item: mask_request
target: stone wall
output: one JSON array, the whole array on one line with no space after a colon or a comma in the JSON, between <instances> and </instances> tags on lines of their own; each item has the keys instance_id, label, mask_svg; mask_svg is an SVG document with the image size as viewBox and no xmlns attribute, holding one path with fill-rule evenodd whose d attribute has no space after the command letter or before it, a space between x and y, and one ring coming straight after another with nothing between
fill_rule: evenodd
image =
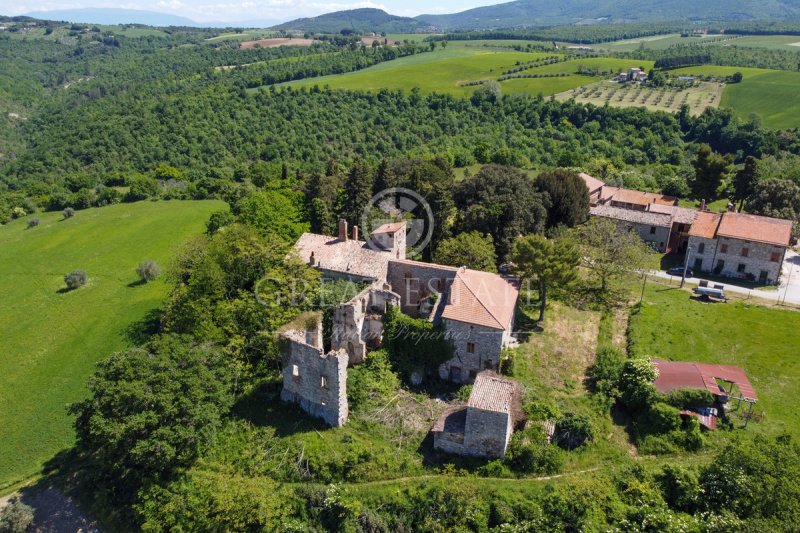
<instances>
[{"instance_id":1,"label":"stone wall","mask_svg":"<svg viewBox=\"0 0 800 533\"><path fill-rule=\"evenodd\" d=\"M722 237L715 239L709 239L692 236L689 241L690 253L688 266L693 269L733 278L748 279L748 274L752 275L752 279L768 284L778 284L785 252L785 248L777 246ZM741 255L746 247L748 256ZM773 254L776 254L777 261L773 261ZM696 268L702 264L702 268Z\"/></svg>"},{"instance_id":2,"label":"stone wall","mask_svg":"<svg viewBox=\"0 0 800 533\"><path fill-rule=\"evenodd\" d=\"M348 354L350 365L362 363L368 350L379 348L382 342L383 324L383 318L389 306L398 306L400 297L388 289L388 284L376 283L362 291L348 302L336 306L333 315L333 331L331 341L332 350L345 350Z\"/></svg>"},{"instance_id":3,"label":"stone wall","mask_svg":"<svg viewBox=\"0 0 800 533\"><path fill-rule=\"evenodd\" d=\"M443 325L448 336L453 342L455 346L454 357L439 367L439 374L441 378L460 383L469 383L474 381L476 373L486 369L498 370L506 331L466 323L453 320L443 319Z\"/></svg>"},{"instance_id":4,"label":"stone wall","mask_svg":"<svg viewBox=\"0 0 800 533\"><path fill-rule=\"evenodd\" d=\"M315 329L299 330L287 330L280 334L283 353L283 387L280 398L284 401L298 403L302 409L311 415L322 419L331 426L342 426L346 421L349 413L346 392L348 356L345 350L333 350L325 355L322 345L321 319Z\"/></svg>"},{"instance_id":5,"label":"stone wall","mask_svg":"<svg viewBox=\"0 0 800 533\"><path fill-rule=\"evenodd\" d=\"M513 422L509 413L490 411L469 407L467 411L464 441L464 450L467 455L502 458L505 454L513 429Z\"/></svg>"},{"instance_id":6,"label":"stone wall","mask_svg":"<svg viewBox=\"0 0 800 533\"><path fill-rule=\"evenodd\" d=\"M448 288L458 271L458 268L411 261L389 260L387 279L393 292L397 293L400 297L402 312L411 316L419 316L419 302L434 292L444 293Z\"/></svg>"},{"instance_id":7,"label":"stone wall","mask_svg":"<svg viewBox=\"0 0 800 533\"><path fill-rule=\"evenodd\" d=\"M662 226L653 226L646 224L642 224L627 222L622 223L629 226L637 232L641 239L655 250L662 253L666 252L667 247L669 243L671 228Z\"/></svg>"}]
</instances>

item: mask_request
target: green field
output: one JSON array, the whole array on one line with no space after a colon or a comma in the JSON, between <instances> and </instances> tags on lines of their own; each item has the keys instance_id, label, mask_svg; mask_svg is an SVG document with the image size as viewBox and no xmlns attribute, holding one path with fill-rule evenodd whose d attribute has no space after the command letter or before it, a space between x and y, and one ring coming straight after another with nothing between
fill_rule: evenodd
<instances>
[{"instance_id":1,"label":"green field","mask_svg":"<svg viewBox=\"0 0 800 533\"><path fill-rule=\"evenodd\" d=\"M382 88L409 90L418 86L423 92L442 92L460 96L469 96L478 86L462 86L466 82L499 78L504 70L514 68L517 62L526 62L553 54L518 52L494 49L482 45L490 42L473 41L450 44L447 48L385 62L360 71L289 82L281 85L297 87L318 85L338 89L378 90ZM633 63L629 60L611 58L584 58L546 65L523 71L524 74L569 74L568 76L545 78L516 78L500 82L504 92L552 95L578 86L596 82L601 78L574 74L579 69L610 70L628 69ZM636 61L647 68L652 68L652 62Z\"/></svg>"},{"instance_id":2,"label":"green field","mask_svg":"<svg viewBox=\"0 0 800 533\"><path fill-rule=\"evenodd\" d=\"M660 35L615 41L591 46L592 48L612 50L613 51L633 51L642 48L659 50L669 48L670 46L688 44L703 44L712 43L716 40L725 37L717 35L705 37L682 37L677 33ZM737 41L733 39L720 44Z\"/></svg>"},{"instance_id":3,"label":"green field","mask_svg":"<svg viewBox=\"0 0 800 533\"><path fill-rule=\"evenodd\" d=\"M719 44L722 46L734 46L755 47L796 51L800 51L800 46L791 46L796 43L800 43L800 35L759 35L755 36L742 36L732 40Z\"/></svg>"},{"instance_id":4,"label":"green field","mask_svg":"<svg viewBox=\"0 0 800 533\"><path fill-rule=\"evenodd\" d=\"M129 344L126 328L160 305L168 288L163 280L137 286L136 265L146 259L155 259L164 270L178 246L190 236L202 233L210 213L223 207L222 201L189 202L165 201L118 205L76 212L74 219L62 220L61 213L42 213L39 227L27 229L23 218L0 228L0 292L2 299L0 310L0 472L0 487L35 474L42 464L73 442L72 422L66 411L67 405L83 396L85 383L92 371L94 363ZM71 292L64 292L63 274L75 269L86 269L90 278L88 285Z\"/></svg>"},{"instance_id":5,"label":"green field","mask_svg":"<svg viewBox=\"0 0 800 533\"><path fill-rule=\"evenodd\" d=\"M773 309L736 302L724 304L707 304L692 300L688 291L656 285L648 285L641 311L631 316L630 333L634 353L638 355L676 360L728 364L742 367L746 372L759 397L755 412L764 411L765 417L762 422L750 425L747 430L774 434L787 431L800 436L800 414L796 407L797 390L800 385L800 360L795 341L796 333L800 327L800 313Z\"/></svg>"},{"instance_id":6,"label":"green field","mask_svg":"<svg viewBox=\"0 0 800 533\"><path fill-rule=\"evenodd\" d=\"M727 76L740 71L743 75L743 83L727 85L722 95L721 106L733 108L742 118L748 118L751 113L756 113L762 118L765 126L775 128L793 128L800 127L800 72L782 71L763 69L704 65L696 67L689 67L670 71L673 75L686 74L702 74L716 76Z\"/></svg>"},{"instance_id":7,"label":"green field","mask_svg":"<svg viewBox=\"0 0 800 533\"><path fill-rule=\"evenodd\" d=\"M598 106L609 105L619 107L645 107L653 111L678 112L683 104L689 105L691 113L696 115L701 113L708 107L715 107L719 105L722 92L722 85L718 83L702 82L693 87L682 90L673 90L666 88L652 88L639 85L613 83L608 81L580 87L558 94L556 98L562 101L572 98L581 103L590 103Z\"/></svg>"}]
</instances>

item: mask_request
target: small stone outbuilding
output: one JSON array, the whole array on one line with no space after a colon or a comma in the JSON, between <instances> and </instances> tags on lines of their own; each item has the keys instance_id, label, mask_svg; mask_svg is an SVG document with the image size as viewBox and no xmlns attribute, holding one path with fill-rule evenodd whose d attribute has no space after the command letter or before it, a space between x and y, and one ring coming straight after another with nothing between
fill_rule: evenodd
<instances>
[{"instance_id":1,"label":"small stone outbuilding","mask_svg":"<svg viewBox=\"0 0 800 533\"><path fill-rule=\"evenodd\" d=\"M459 455L495 458L504 458L520 410L519 403L519 387L515 382L505 379L489 370L477 374L467 405L449 407L445 410L432 428L435 449Z\"/></svg>"}]
</instances>

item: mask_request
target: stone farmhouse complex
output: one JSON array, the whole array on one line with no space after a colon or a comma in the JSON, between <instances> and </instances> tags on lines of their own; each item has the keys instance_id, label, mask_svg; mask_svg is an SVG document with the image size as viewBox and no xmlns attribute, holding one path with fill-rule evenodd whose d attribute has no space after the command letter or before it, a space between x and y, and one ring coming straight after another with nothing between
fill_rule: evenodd
<instances>
[{"instance_id":1,"label":"stone farmhouse complex","mask_svg":"<svg viewBox=\"0 0 800 533\"><path fill-rule=\"evenodd\" d=\"M519 293L519 279L470 269L439 265L406 259L406 222L386 223L373 231L368 243L359 239L357 226L348 232L347 222L341 219L337 237L307 233L299 238L293 250L301 260L320 270L325 278L361 282L366 287L353 298L334 309L330 352L324 353L320 321L299 326L295 324L281 334L284 356L284 386L282 398L299 404L306 411L332 425L342 425L347 419L346 388L346 366L361 363L369 351L381 347L383 334L383 319L390 307L397 307L403 313L441 324L454 349L454 356L439 367L439 377L458 383L472 383L483 370L499 371L502 349L516 341L512 335Z\"/></svg>"},{"instance_id":2,"label":"stone farmhouse complex","mask_svg":"<svg viewBox=\"0 0 800 533\"><path fill-rule=\"evenodd\" d=\"M662 253L688 253L688 263L695 271L736 278L747 279L765 284L778 284L785 253L791 242L792 221L735 212L716 213L705 210L680 207L676 198L660 194L643 192L610 186L587 174L580 174L590 193L590 215L614 219L622 226L636 232L655 250Z\"/></svg>"}]
</instances>

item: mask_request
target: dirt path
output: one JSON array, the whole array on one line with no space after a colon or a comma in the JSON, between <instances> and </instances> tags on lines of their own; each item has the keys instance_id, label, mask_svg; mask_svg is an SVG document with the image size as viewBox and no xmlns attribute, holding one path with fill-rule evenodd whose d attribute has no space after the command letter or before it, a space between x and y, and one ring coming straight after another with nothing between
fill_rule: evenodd
<instances>
[{"instance_id":1,"label":"dirt path","mask_svg":"<svg viewBox=\"0 0 800 533\"><path fill-rule=\"evenodd\" d=\"M89 517L81 511L73 499L52 488L42 489L23 489L22 492L0 497L0 509L6 506L12 498L19 497L22 502L35 509L34 522L34 527L30 530L39 533L65 533L88 532L100 532L97 522Z\"/></svg>"}]
</instances>

